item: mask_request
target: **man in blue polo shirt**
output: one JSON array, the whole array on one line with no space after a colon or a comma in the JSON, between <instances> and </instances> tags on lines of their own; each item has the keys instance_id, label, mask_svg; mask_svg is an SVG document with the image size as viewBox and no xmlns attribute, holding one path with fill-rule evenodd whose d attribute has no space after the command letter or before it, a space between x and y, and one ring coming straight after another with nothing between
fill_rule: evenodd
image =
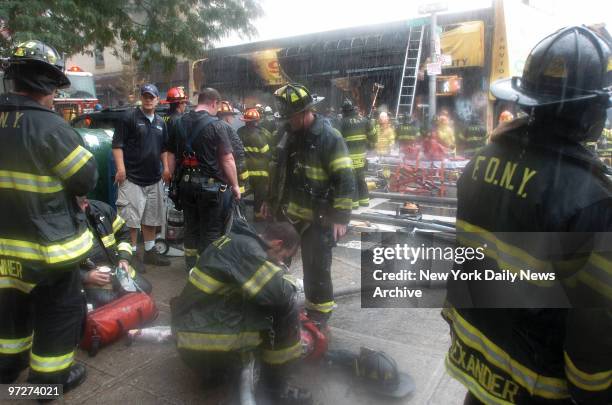
<instances>
[{"instance_id":1,"label":"man in blue polo shirt","mask_svg":"<svg viewBox=\"0 0 612 405\"><path fill-rule=\"evenodd\" d=\"M171 177L168 167L166 147L168 138L166 125L162 118L154 112L159 100L159 92L154 84L146 84L141 89L141 106L127 111L116 125L112 145L116 169L115 180L119 187L116 205L120 216L125 219L129 228L133 253L136 253L138 229L142 229L144 244L144 263L166 267L171 262L161 256L154 248L156 232L156 227L161 226L164 216L164 182L169 182Z\"/></svg>"}]
</instances>

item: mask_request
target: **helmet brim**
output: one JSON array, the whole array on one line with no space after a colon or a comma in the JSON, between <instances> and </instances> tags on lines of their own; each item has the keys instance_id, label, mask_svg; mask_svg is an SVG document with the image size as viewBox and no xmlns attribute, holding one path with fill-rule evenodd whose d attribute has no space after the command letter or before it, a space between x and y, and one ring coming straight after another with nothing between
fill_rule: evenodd
<instances>
[{"instance_id":1,"label":"helmet brim","mask_svg":"<svg viewBox=\"0 0 612 405\"><path fill-rule=\"evenodd\" d=\"M588 100L597 96L594 94L586 94L582 96L562 99L556 96L536 95L529 94L520 88L520 77L514 77L498 80L492 84L490 88L491 92L497 99L514 102L520 106L531 107L537 107L577 101Z\"/></svg>"},{"instance_id":2,"label":"helmet brim","mask_svg":"<svg viewBox=\"0 0 612 405\"><path fill-rule=\"evenodd\" d=\"M70 86L71 84L70 80L63 70L52 64L38 59L32 58L22 57L24 58L9 58L9 65L37 65L41 68L49 73L51 78L56 81L56 85L58 89L62 89Z\"/></svg>"},{"instance_id":3,"label":"helmet brim","mask_svg":"<svg viewBox=\"0 0 612 405\"><path fill-rule=\"evenodd\" d=\"M383 396L395 398L403 398L411 394L415 390L416 386L414 380L407 374L402 372L398 372L398 379L399 381L397 386L394 390L390 390L387 388L374 385L373 384L369 385L370 389L374 392Z\"/></svg>"},{"instance_id":4,"label":"helmet brim","mask_svg":"<svg viewBox=\"0 0 612 405\"><path fill-rule=\"evenodd\" d=\"M287 119L294 115L310 109L316 105L322 102L325 98L325 97L314 96L313 98L312 96L312 101L299 110L293 111L286 113L280 113L280 117L284 119ZM280 101L283 102L285 101Z\"/></svg>"}]
</instances>

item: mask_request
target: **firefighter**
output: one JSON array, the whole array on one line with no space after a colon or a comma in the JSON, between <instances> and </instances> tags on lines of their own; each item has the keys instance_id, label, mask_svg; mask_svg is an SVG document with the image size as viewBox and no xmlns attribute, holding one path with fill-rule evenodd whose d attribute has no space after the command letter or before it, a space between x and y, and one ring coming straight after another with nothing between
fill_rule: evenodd
<instances>
[{"instance_id":1,"label":"firefighter","mask_svg":"<svg viewBox=\"0 0 612 405\"><path fill-rule=\"evenodd\" d=\"M475 155L479 149L485 145L487 141L487 131L483 124L476 116L472 116L468 124L463 131L459 131L457 134L457 140L462 149L461 153L465 156L469 158Z\"/></svg>"},{"instance_id":2,"label":"firefighter","mask_svg":"<svg viewBox=\"0 0 612 405\"><path fill-rule=\"evenodd\" d=\"M184 87L180 86L171 88L167 92L166 99L164 103L169 105L169 109L167 115L163 117L163 118L167 125L168 134L172 133L177 122L185 112L189 99L184 90ZM175 171L176 163L174 159L169 158L168 161L169 168L171 172Z\"/></svg>"},{"instance_id":3,"label":"firefighter","mask_svg":"<svg viewBox=\"0 0 612 405\"><path fill-rule=\"evenodd\" d=\"M353 172L355 177L355 186L356 190L351 207L356 210L360 206L365 207L369 207L369 193L365 178L365 172L367 168L367 162L366 155L369 143L374 143L374 131L369 120L365 118L359 117L357 112L351 101L347 99L342 106L342 111L343 117L339 125L341 133L347 146L352 163Z\"/></svg>"},{"instance_id":4,"label":"firefighter","mask_svg":"<svg viewBox=\"0 0 612 405\"><path fill-rule=\"evenodd\" d=\"M260 115L256 108L248 108L241 119L246 125L238 129L238 134L244 146L246 158L246 167L248 171L249 183L253 191L254 197L254 204L255 220L261 220L262 218L260 214L261 206L268 193L269 173L268 169L270 161L270 148L268 143L272 135L265 129L258 125L260 121Z\"/></svg>"},{"instance_id":5,"label":"firefighter","mask_svg":"<svg viewBox=\"0 0 612 405\"><path fill-rule=\"evenodd\" d=\"M394 127L391 124L388 113L382 110L379 115L376 125L376 151L378 155L387 155L390 153L393 146L395 142L396 135Z\"/></svg>"},{"instance_id":6,"label":"firefighter","mask_svg":"<svg viewBox=\"0 0 612 405\"><path fill-rule=\"evenodd\" d=\"M264 117L259 125L263 128L267 130L269 134L272 134L276 129L276 120L274 116L274 112L270 106L266 106L264 109Z\"/></svg>"},{"instance_id":7,"label":"firefighter","mask_svg":"<svg viewBox=\"0 0 612 405\"><path fill-rule=\"evenodd\" d=\"M398 144L399 144L400 150L407 150L413 147L421 140L420 129L418 122L410 117L411 116L407 114L400 117L400 123L397 128L396 132Z\"/></svg>"},{"instance_id":8,"label":"firefighter","mask_svg":"<svg viewBox=\"0 0 612 405\"><path fill-rule=\"evenodd\" d=\"M305 87L299 84L288 84L274 92L282 117L287 120L278 147L270 183L272 186L269 201L261 206L264 216L284 214L294 225L301 235L301 246L307 315L324 329L334 307L333 290L331 275L332 247L345 234L352 207L352 200L355 189L352 163L345 143L340 133L331 127L328 120L313 112L312 107L323 99L311 95Z\"/></svg>"},{"instance_id":9,"label":"firefighter","mask_svg":"<svg viewBox=\"0 0 612 405\"><path fill-rule=\"evenodd\" d=\"M193 110L183 116L176 126L168 148L170 154L181 157L180 163L177 167L178 189L178 197L184 213L185 223L185 236L184 240L186 272L194 266L198 256L205 248L222 234L228 211L227 199L231 198L240 199L240 192L237 179L237 172L231 142L232 127L223 120L219 120L216 116L221 97L217 90L205 87L198 95L198 104Z\"/></svg>"},{"instance_id":10,"label":"firefighter","mask_svg":"<svg viewBox=\"0 0 612 405\"><path fill-rule=\"evenodd\" d=\"M516 119L493 133L492 140L468 165L458 183L457 231L460 246L486 246L483 261L466 261L464 269L487 268L500 275L503 268L513 272L520 268L547 275L552 270L558 281L549 284L488 282L448 283L448 300L451 306L442 311L451 328L452 343L446 359L447 371L469 389L467 404L610 404L612 399L611 326L610 298L611 244L602 232L612 232L612 182L605 176L603 167L581 143L599 138L610 103L612 79L612 46L588 28L575 26L562 29L540 41L529 54L520 82L515 78L495 82L490 89L498 99L516 102L530 116Z\"/></svg>"},{"instance_id":11,"label":"firefighter","mask_svg":"<svg viewBox=\"0 0 612 405\"><path fill-rule=\"evenodd\" d=\"M61 57L55 49L39 41L31 40L17 46L8 61L5 78L13 81L15 91L0 96L0 168L0 288L0 384L12 384L25 367L30 366L28 382L40 384L63 384L65 392L81 384L87 376L85 366L75 362L75 353L85 313L78 266L92 246L94 238L74 198L94 190L98 175L96 165L91 153L85 149L79 136L61 117L52 111L55 90L70 86Z\"/></svg>"},{"instance_id":12,"label":"firefighter","mask_svg":"<svg viewBox=\"0 0 612 405\"><path fill-rule=\"evenodd\" d=\"M441 113L437 118L437 137L439 142L450 152L455 151L456 145L456 140L453 125L449 117L446 113Z\"/></svg>"},{"instance_id":13,"label":"firefighter","mask_svg":"<svg viewBox=\"0 0 612 405\"><path fill-rule=\"evenodd\" d=\"M188 97L185 93L184 87L180 86L171 88L167 91L166 99L164 103L169 105L169 109L167 115L163 118L169 126L173 120L178 119L185 113L186 107L189 101Z\"/></svg>"},{"instance_id":14,"label":"firefighter","mask_svg":"<svg viewBox=\"0 0 612 405\"><path fill-rule=\"evenodd\" d=\"M258 235L244 220L234 221L231 233L218 239L203 253L196 266L190 272L187 284L178 298L171 303L172 327L176 337L178 352L187 365L201 373L205 381L215 386L232 377L232 373L238 370L246 354L261 349L263 387L279 403L311 403L310 393L287 385L287 374L293 362L301 357L303 352L300 336L299 311L295 301L295 287L291 278L283 268L283 262L290 260L299 247L299 235L289 223L279 222L269 224L262 235Z\"/></svg>"},{"instance_id":15,"label":"firefighter","mask_svg":"<svg viewBox=\"0 0 612 405\"><path fill-rule=\"evenodd\" d=\"M246 164L246 157L243 144L236 131L232 130L230 136L230 140L232 147L237 170L239 187L241 194L245 194L248 188L248 181L249 175ZM234 118L239 112L235 112L229 101L220 101L217 112L217 116L226 122L231 126L233 124Z\"/></svg>"},{"instance_id":16,"label":"firefighter","mask_svg":"<svg viewBox=\"0 0 612 405\"><path fill-rule=\"evenodd\" d=\"M85 197L77 197L77 203L86 216L90 230L94 233L94 244L85 261L80 264L80 274L88 304L95 308L108 304L126 293L111 280L112 274L101 271L102 266L113 268L119 266L131 277L140 290L150 294L152 290L151 284L142 276L138 274L130 264L133 260L129 230L124 219L107 203L95 200L90 200Z\"/></svg>"}]
</instances>

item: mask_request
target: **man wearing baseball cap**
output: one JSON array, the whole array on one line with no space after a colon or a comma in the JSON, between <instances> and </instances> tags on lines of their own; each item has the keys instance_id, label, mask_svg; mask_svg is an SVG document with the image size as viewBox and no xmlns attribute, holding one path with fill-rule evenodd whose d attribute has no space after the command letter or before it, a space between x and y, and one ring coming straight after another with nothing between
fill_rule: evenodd
<instances>
[{"instance_id":1,"label":"man wearing baseball cap","mask_svg":"<svg viewBox=\"0 0 612 405\"><path fill-rule=\"evenodd\" d=\"M163 197L164 193L164 182L169 182L171 178L166 151L168 135L166 125L163 119L154 112L159 100L159 91L154 84L145 84L141 89L141 106L127 111L116 125L112 146L116 169L115 181L119 187L116 205L119 213L129 227L133 253L136 252L138 229L142 230L144 242L144 263L160 266L167 266L171 263L159 254L154 248L157 227L162 225L165 209Z\"/></svg>"}]
</instances>

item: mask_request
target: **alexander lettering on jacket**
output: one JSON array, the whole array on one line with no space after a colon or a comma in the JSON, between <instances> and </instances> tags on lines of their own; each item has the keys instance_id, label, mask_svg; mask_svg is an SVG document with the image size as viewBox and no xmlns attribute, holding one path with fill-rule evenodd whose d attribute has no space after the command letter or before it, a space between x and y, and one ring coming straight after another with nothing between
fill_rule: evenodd
<instances>
[{"instance_id":1,"label":"alexander lettering on jacket","mask_svg":"<svg viewBox=\"0 0 612 405\"><path fill-rule=\"evenodd\" d=\"M498 186L506 190L516 192L516 195L522 198L527 198L527 188L528 184L538 172L526 166L517 171L519 163L508 161L504 161L497 157L489 157L480 155L475 158L471 175L473 181L481 181Z\"/></svg>"},{"instance_id":2,"label":"alexander lettering on jacket","mask_svg":"<svg viewBox=\"0 0 612 405\"><path fill-rule=\"evenodd\" d=\"M448 355L451 362L461 369L461 371L472 377L475 380L490 393L495 396L511 403L516 403L515 398L519 391L519 385L506 375L501 375L496 373L490 368L488 363L481 360L479 356L467 346L465 346L456 336L452 336L452 345Z\"/></svg>"}]
</instances>

